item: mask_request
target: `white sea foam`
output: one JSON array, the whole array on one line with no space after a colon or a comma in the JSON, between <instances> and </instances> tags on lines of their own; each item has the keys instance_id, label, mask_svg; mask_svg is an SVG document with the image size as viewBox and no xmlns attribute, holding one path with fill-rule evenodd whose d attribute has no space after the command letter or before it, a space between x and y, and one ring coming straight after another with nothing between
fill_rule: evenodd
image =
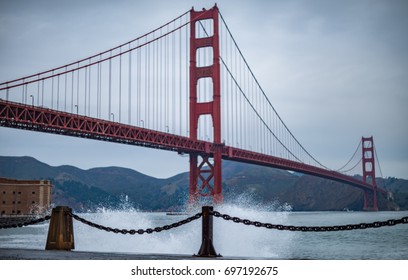
<instances>
[{"instance_id":1,"label":"white sea foam","mask_svg":"<svg viewBox=\"0 0 408 280\"><path fill-rule=\"evenodd\" d=\"M76 250L91 251L146 253L196 254L201 246L201 220L199 219L181 227L157 233L128 235L109 233L91 228L86 225L76 223L75 236ZM231 221L226 221L221 218L214 217L214 246L217 252L225 256L266 257L279 257L282 252L289 249L291 242L291 234L283 233L241 224L237 224ZM186 215L169 216L164 213L151 213L141 212L126 205L115 210L102 208L96 213L83 214L84 218L105 226L122 229L143 229L166 225L186 218L198 212L191 212ZM285 224L290 207L286 205L282 206L276 203L271 205L263 205L254 203L250 197L242 196L231 202L217 206L213 208L220 213L256 221Z\"/></svg>"}]
</instances>

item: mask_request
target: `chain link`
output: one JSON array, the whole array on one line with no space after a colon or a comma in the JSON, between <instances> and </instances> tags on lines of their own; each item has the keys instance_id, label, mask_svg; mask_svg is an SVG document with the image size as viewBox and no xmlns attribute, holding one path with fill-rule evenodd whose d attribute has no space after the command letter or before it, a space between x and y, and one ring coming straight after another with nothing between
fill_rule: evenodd
<instances>
[{"instance_id":1,"label":"chain link","mask_svg":"<svg viewBox=\"0 0 408 280\"><path fill-rule=\"evenodd\" d=\"M26 220L28 221L26 221L14 224L10 224L4 223L6 224L0 224L0 229L4 229L21 227L31 225L38 224L48 220L50 220L51 216L49 215L46 216L38 219Z\"/></svg>"},{"instance_id":2,"label":"chain link","mask_svg":"<svg viewBox=\"0 0 408 280\"><path fill-rule=\"evenodd\" d=\"M151 228L143 229L139 229L137 230L133 229L127 230L129 229L121 229L103 226L104 225L97 224L80 217L78 215L71 213L66 213L71 216L78 221L95 228L109 232L125 234L135 235L136 233L141 235L145 233L150 234L154 232L160 232L165 230L169 230L186 224L198 219L202 216L202 213L198 213L186 219L167 225L160 227Z\"/></svg>"},{"instance_id":3,"label":"chain link","mask_svg":"<svg viewBox=\"0 0 408 280\"><path fill-rule=\"evenodd\" d=\"M392 219L385 221L378 221L370 223L351 224L347 225L333 226L298 226L273 224L269 223L264 223L256 221L251 221L247 219L243 219L236 217L232 217L227 214L222 214L216 210L211 213L214 217L218 217L228 221L232 220L233 222L237 223L241 223L245 225L251 225L257 227L264 227L268 229L273 229L291 231L314 232L319 232L342 231L360 229L377 228L387 226L393 226L399 224L408 224L408 216L400 219Z\"/></svg>"}]
</instances>

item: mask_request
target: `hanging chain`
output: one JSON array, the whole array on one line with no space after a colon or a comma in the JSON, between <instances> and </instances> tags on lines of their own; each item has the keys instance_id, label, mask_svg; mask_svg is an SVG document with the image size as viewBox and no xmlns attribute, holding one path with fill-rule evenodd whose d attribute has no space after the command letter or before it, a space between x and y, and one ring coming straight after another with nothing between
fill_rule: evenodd
<instances>
[{"instance_id":1,"label":"hanging chain","mask_svg":"<svg viewBox=\"0 0 408 280\"><path fill-rule=\"evenodd\" d=\"M125 234L129 234L133 235L137 233L138 234L142 234L146 233L150 234L154 232L160 232L165 230L169 230L191 222L195 220L200 218L202 215L202 213L198 213L188 218L172 224L163 226L161 227L142 229L134 230L136 229L127 230L129 229L121 229L103 226L92 222L80 217L77 215L70 213L66 213L71 216L78 221L95 228L109 232Z\"/></svg>"},{"instance_id":2,"label":"hanging chain","mask_svg":"<svg viewBox=\"0 0 408 280\"><path fill-rule=\"evenodd\" d=\"M287 231L316 232L320 232L343 231L361 229L376 228L388 226L394 226L400 224L408 224L408 216L397 219L392 219L385 221L377 221L370 223L351 224L335 226L299 226L264 223L257 221L253 221L246 219L242 219L238 217L232 217L227 214L222 214L217 211L212 211L211 213L214 217L221 218L227 221L232 221L236 223L240 223L251 226ZM198 213L186 219L167 225L159 227L134 230L136 229L121 229L109 227L97 224L80 217L78 215L71 213L66 213L73 218L89 226L109 232L134 235L135 234L143 234L145 233L150 234L154 232L159 232L172 229L186 224L198 219L202 216L202 213ZM22 227L41 223L51 219L51 215L46 216L38 219L30 220L14 224L0 224L0 229L4 229Z\"/></svg>"},{"instance_id":3,"label":"hanging chain","mask_svg":"<svg viewBox=\"0 0 408 280\"><path fill-rule=\"evenodd\" d=\"M214 210L211 214L215 217L219 217L225 220L229 221L231 220L236 223L241 223L245 225L249 225L257 227L263 227L269 229L273 229L291 231L314 232L319 232L342 231L360 229L377 228L387 226L393 226L399 224L408 224L408 216L400 219L392 219L385 221L378 221L370 223L351 224L347 225L333 226L301 226L283 225L267 223L264 223L256 221L252 221L247 219L243 219L236 217L232 217L226 214L222 214Z\"/></svg>"},{"instance_id":4,"label":"hanging chain","mask_svg":"<svg viewBox=\"0 0 408 280\"><path fill-rule=\"evenodd\" d=\"M14 224L10 224L6 223L4 224L0 224L0 229L14 228L21 227L25 226L32 225L44 222L45 221L50 219L52 217L49 215L46 216L38 219L28 220L26 220L26 221Z\"/></svg>"}]
</instances>

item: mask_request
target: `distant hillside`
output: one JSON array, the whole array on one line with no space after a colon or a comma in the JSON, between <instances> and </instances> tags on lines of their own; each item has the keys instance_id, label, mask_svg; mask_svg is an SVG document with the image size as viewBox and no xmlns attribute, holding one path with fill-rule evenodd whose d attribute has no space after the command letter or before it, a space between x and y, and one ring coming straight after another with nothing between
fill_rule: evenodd
<instances>
[{"instance_id":1,"label":"distant hillside","mask_svg":"<svg viewBox=\"0 0 408 280\"><path fill-rule=\"evenodd\" d=\"M185 177L179 175L168 179L157 179L127 168L113 167L95 168L87 170L83 170L72 166L60 166L56 167L50 166L30 157L0 157L0 177L20 179L48 179L52 180L55 187L52 192L54 205L67 205L78 210L83 210L94 209L98 207L120 207L124 202L126 195L128 196L128 204L134 207L144 210L167 210L184 205L187 200L187 195L188 191L187 187L183 188L178 186L180 179Z\"/></svg>"},{"instance_id":2,"label":"distant hillside","mask_svg":"<svg viewBox=\"0 0 408 280\"><path fill-rule=\"evenodd\" d=\"M54 186L52 196L55 205L66 205L78 210L93 210L99 207L122 207L124 203L131 206L142 210L161 211L178 211L183 209L187 202L188 196L189 176L188 172L179 174L167 179L159 179L151 177L130 169L117 167L103 167L84 170L71 166L63 166L53 167L30 157L0 157L0 177L20 179L52 179ZM240 197L250 197L253 202L269 205L280 205L289 204L293 210L305 211L342 210L346 208L353 210L362 210L363 204L363 194L361 190L347 185L319 178L265 167L225 161L223 167L223 193L226 201L233 201ZM393 201L387 201L383 196L379 200L379 206L381 210L408 209L408 180L389 178L384 181L388 189L394 193Z\"/></svg>"}]
</instances>

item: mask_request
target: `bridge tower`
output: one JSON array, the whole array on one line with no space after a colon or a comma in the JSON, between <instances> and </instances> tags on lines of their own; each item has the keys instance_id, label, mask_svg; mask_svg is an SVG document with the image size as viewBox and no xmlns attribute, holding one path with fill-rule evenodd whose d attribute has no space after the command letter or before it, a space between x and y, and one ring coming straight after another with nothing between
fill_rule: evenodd
<instances>
[{"instance_id":1,"label":"bridge tower","mask_svg":"<svg viewBox=\"0 0 408 280\"><path fill-rule=\"evenodd\" d=\"M215 204L223 202L222 189L222 151L223 145L221 142L221 114L220 69L219 31L218 22L218 9L216 5L208 10L196 11L190 10L190 71L190 138L196 140L197 138L199 119L201 115L209 115L212 117L213 131L214 138L212 147L206 147L205 154L193 153L190 154L190 187L189 204L196 202L200 196L212 197ZM212 78L212 91L213 99L208 102L198 102L197 93L198 81L203 78ZM208 66L197 66L197 51L201 48L212 48L213 54L213 64ZM202 20L212 20L213 28L213 32L212 36L196 38L197 28ZM212 153L213 161L209 160Z\"/></svg>"},{"instance_id":2,"label":"bridge tower","mask_svg":"<svg viewBox=\"0 0 408 280\"><path fill-rule=\"evenodd\" d=\"M362 136L362 155L363 175L363 179L364 183L372 184L373 188L373 191L365 190L364 193L364 210L374 211L378 211L377 202L377 187L375 175L375 166L374 151L374 147L373 136L366 138Z\"/></svg>"}]
</instances>

